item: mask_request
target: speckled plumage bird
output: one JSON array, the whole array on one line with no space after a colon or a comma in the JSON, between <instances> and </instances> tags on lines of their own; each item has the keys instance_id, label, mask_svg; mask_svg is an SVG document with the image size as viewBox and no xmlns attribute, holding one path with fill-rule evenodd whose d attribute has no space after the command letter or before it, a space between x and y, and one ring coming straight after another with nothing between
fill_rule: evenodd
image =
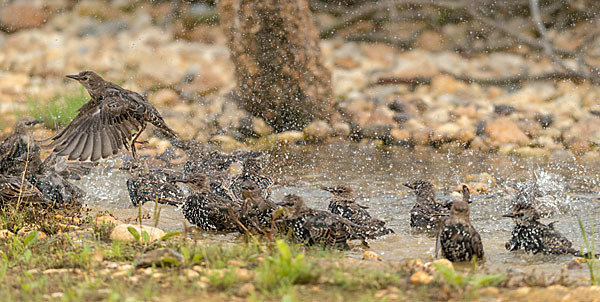
<instances>
[{"instance_id":1,"label":"speckled plumage bird","mask_svg":"<svg viewBox=\"0 0 600 302\"><path fill-rule=\"evenodd\" d=\"M149 169L144 165L134 166L130 170L130 176L127 180L126 183L130 199L134 206L142 205L149 201L176 206L183 204L184 198L183 193L176 183L177 180L181 178L180 175L172 171L160 168Z\"/></svg>"},{"instance_id":2,"label":"speckled plumage bird","mask_svg":"<svg viewBox=\"0 0 600 302\"><path fill-rule=\"evenodd\" d=\"M33 173L37 173L41 164L40 153L40 148L35 142L32 136L32 132L35 126L43 122L41 120L37 120L32 117L23 117L15 124L13 132L0 144L0 174L8 175L21 176L27 166L28 177Z\"/></svg>"},{"instance_id":3,"label":"speckled plumage bird","mask_svg":"<svg viewBox=\"0 0 600 302\"><path fill-rule=\"evenodd\" d=\"M484 256L483 245L479 234L472 225L470 221L470 209L469 202L470 196L468 187L464 184L462 188L463 196L463 200L453 202L451 207L450 216L444 221L439 234L438 242L442 252L442 256L449 260L454 262L467 261L471 261L474 256L481 260Z\"/></svg>"},{"instance_id":4,"label":"speckled plumage bird","mask_svg":"<svg viewBox=\"0 0 600 302\"><path fill-rule=\"evenodd\" d=\"M241 191L242 201L240 214L238 218L242 224L246 225L246 228L255 230L264 233L270 232L273 221L273 215L279 206L269 199L264 197L259 187L254 182L247 180L241 184Z\"/></svg>"},{"instance_id":5,"label":"speckled plumage bird","mask_svg":"<svg viewBox=\"0 0 600 302\"><path fill-rule=\"evenodd\" d=\"M503 215L503 217L508 217L513 219L516 224L511 233L511 237L505 246L508 251L515 251L521 248L528 252L535 254L539 253L548 254L571 254L577 256L581 256L580 252L572 248L572 243L563 235L559 231L555 229L553 223L547 225L540 222L539 220L541 216L531 203L526 201L514 203L510 213Z\"/></svg>"},{"instance_id":6,"label":"speckled plumage bird","mask_svg":"<svg viewBox=\"0 0 600 302\"><path fill-rule=\"evenodd\" d=\"M241 162L242 166L242 171L231 179L226 185L226 186L238 200L243 200L242 193L242 184L249 181L256 185L264 199L270 198L271 192L271 187L274 183L272 178L261 173L262 167L258 158L261 154L257 152L251 151L249 151L254 153L243 153L236 156L238 162Z\"/></svg>"},{"instance_id":7,"label":"speckled plumage bird","mask_svg":"<svg viewBox=\"0 0 600 302\"><path fill-rule=\"evenodd\" d=\"M20 203L23 204L28 204L51 203L51 201L47 200L43 194L25 178L17 176L8 176L0 174L0 204L2 205L11 204L16 205Z\"/></svg>"},{"instance_id":8,"label":"speckled plumage bird","mask_svg":"<svg viewBox=\"0 0 600 302\"><path fill-rule=\"evenodd\" d=\"M410 209L410 227L418 229L432 231L438 229L440 222L440 217L448 214L453 203L443 203L436 200L434 186L429 182L421 180L418 180L412 183L403 184L407 187L413 189L416 195L415 205Z\"/></svg>"},{"instance_id":9,"label":"speckled plumage bird","mask_svg":"<svg viewBox=\"0 0 600 302\"><path fill-rule=\"evenodd\" d=\"M368 208L357 203L354 192L350 187L339 185L331 187L323 187L320 188L333 194L333 198L329 201L328 209L331 213L339 215L362 227L366 230L368 238L373 239L394 232L389 228L385 227L385 221L373 218L367 210Z\"/></svg>"},{"instance_id":10,"label":"speckled plumage bird","mask_svg":"<svg viewBox=\"0 0 600 302\"><path fill-rule=\"evenodd\" d=\"M234 213L239 213L239 209L234 209L231 200L225 199L220 194L214 194L211 189L211 182L207 175L201 174L193 174L179 181L187 184L191 190L191 194L187 198L183 206L183 216L191 223L206 231L235 231L239 227L229 214L228 206L232 206Z\"/></svg>"},{"instance_id":11,"label":"speckled plumage bird","mask_svg":"<svg viewBox=\"0 0 600 302\"><path fill-rule=\"evenodd\" d=\"M147 123L150 123L168 135L173 137L177 136L173 129L169 128L156 108L143 96L135 92L123 88L111 82L106 81L92 71L83 71L76 75L67 75L67 77L76 80L83 85L90 95L91 99L79 109L77 116L64 128L53 136L47 139L45 147L50 148L59 156L68 156L68 160L75 160L84 161L88 160L95 161L115 155L124 147L127 149L131 148L132 154L136 158L136 146L137 140L146 127Z\"/></svg>"},{"instance_id":12,"label":"speckled plumage bird","mask_svg":"<svg viewBox=\"0 0 600 302\"><path fill-rule=\"evenodd\" d=\"M283 201L279 204L285 209L285 213L282 219L284 225L291 229L294 236L297 240L307 245L320 244L330 246L340 247L345 249L349 248L347 241L355 239L361 240L365 246L368 246L366 242L367 237L364 233L361 227L338 215L327 211L317 210L309 208L299 196L290 194L285 196Z\"/></svg>"}]
</instances>

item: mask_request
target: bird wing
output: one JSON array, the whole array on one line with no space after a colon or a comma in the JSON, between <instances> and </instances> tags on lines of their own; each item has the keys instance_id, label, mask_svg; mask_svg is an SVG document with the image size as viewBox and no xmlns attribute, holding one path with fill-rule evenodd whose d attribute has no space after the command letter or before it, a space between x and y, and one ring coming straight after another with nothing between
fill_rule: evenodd
<instances>
[{"instance_id":1,"label":"bird wing","mask_svg":"<svg viewBox=\"0 0 600 302\"><path fill-rule=\"evenodd\" d=\"M476 258L481 260L484 256L483 244L482 243L481 238L478 232L472 227L472 232L471 245L473 250L473 254L478 257Z\"/></svg>"},{"instance_id":2,"label":"bird wing","mask_svg":"<svg viewBox=\"0 0 600 302\"><path fill-rule=\"evenodd\" d=\"M131 116L131 111L133 113L136 105L115 96L103 98L99 103L93 100L85 104L80 110L79 114L65 128L55 135L47 140L51 142L43 147L52 148L55 153L60 156L69 156L68 160L75 160L84 161L89 159L95 161L101 158L106 158L119 152L122 147L129 148L129 141L132 136L132 132L142 126L141 122Z\"/></svg>"}]
</instances>

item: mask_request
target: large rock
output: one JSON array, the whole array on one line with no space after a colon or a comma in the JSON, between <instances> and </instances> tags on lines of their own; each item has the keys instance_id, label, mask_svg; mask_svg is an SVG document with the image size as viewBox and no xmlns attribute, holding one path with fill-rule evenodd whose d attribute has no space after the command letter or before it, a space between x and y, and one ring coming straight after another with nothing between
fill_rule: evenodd
<instances>
[{"instance_id":1,"label":"large rock","mask_svg":"<svg viewBox=\"0 0 600 302\"><path fill-rule=\"evenodd\" d=\"M142 236L142 231L148 232L149 238L149 242L153 242L160 239L166 234L163 230L156 228L142 225L142 226L130 224L120 224L115 227L112 232L110 236L111 240L116 240L126 242L135 242L136 240L133 235L129 232L128 228L133 227L140 235L140 240L143 241Z\"/></svg>"},{"instance_id":2,"label":"large rock","mask_svg":"<svg viewBox=\"0 0 600 302\"><path fill-rule=\"evenodd\" d=\"M497 144L502 144L511 143L523 145L529 142L529 138L525 134L510 118L504 117L500 117L487 122L484 131L484 133L489 136L492 141Z\"/></svg>"},{"instance_id":3,"label":"large rock","mask_svg":"<svg viewBox=\"0 0 600 302\"><path fill-rule=\"evenodd\" d=\"M327 122L321 120L317 120L312 122L304 128L304 133L307 140L314 142L319 142L323 141L333 134L333 130Z\"/></svg>"},{"instance_id":4,"label":"large rock","mask_svg":"<svg viewBox=\"0 0 600 302\"><path fill-rule=\"evenodd\" d=\"M48 21L50 14L43 8L39 6L28 4L12 3L0 8L0 29L7 32L14 32L22 29L33 28L38 28Z\"/></svg>"}]
</instances>

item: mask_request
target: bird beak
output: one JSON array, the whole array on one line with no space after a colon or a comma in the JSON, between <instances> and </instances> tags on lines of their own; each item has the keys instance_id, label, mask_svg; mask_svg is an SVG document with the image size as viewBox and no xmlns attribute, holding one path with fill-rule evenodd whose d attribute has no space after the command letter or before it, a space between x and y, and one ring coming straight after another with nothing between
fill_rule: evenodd
<instances>
[{"instance_id":1,"label":"bird beak","mask_svg":"<svg viewBox=\"0 0 600 302\"><path fill-rule=\"evenodd\" d=\"M323 186L325 187L321 187L321 190L324 190L329 192L333 191L333 187L329 187Z\"/></svg>"},{"instance_id":2,"label":"bird beak","mask_svg":"<svg viewBox=\"0 0 600 302\"><path fill-rule=\"evenodd\" d=\"M412 185L413 184L407 183L403 184L403 185L409 188L414 189Z\"/></svg>"},{"instance_id":3,"label":"bird beak","mask_svg":"<svg viewBox=\"0 0 600 302\"><path fill-rule=\"evenodd\" d=\"M31 122L33 124L31 125L35 125L40 124L45 122L42 120L35 120Z\"/></svg>"},{"instance_id":4,"label":"bird beak","mask_svg":"<svg viewBox=\"0 0 600 302\"><path fill-rule=\"evenodd\" d=\"M66 75L66 77L71 79L78 80L79 80L79 76L77 75Z\"/></svg>"},{"instance_id":5,"label":"bird beak","mask_svg":"<svg viewBox=\"0 0 600 302\"><path fill-rule=\"evenodd\" d=\"M508 214L503 214L502 217L513 218L515 217L515 215L511 213L506 213Z\"/></svg>"},{"instance_id":6,"label":"bird beak","mask_svg":"<svg viewBox=\"0 0 600 302\"><path fill-rule=\"evenodd\" d=\"M188 183L191 181L187 179L175 179L175 182L184 183Z\"/></svg>"}]
</instances>

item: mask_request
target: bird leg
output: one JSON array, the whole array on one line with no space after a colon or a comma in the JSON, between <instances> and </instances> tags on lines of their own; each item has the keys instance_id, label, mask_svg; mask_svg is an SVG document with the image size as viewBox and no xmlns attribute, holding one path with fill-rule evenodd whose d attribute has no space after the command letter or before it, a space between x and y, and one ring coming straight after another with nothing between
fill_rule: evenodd
<instances>
[{"instance_id":1,"label":"bird leg","mask_svg":"<svg viewBox=\"0 0 600 302\"><path fill-rule=\"evenodd\" d=\"M137 133L133 139L131 143L132 155L135 160L136 158L136 149L135 144L138 143L137 140L141 134L145 129L146 126L145 123L143 123L141 128Z\"/></svg>"}]
</instances>

